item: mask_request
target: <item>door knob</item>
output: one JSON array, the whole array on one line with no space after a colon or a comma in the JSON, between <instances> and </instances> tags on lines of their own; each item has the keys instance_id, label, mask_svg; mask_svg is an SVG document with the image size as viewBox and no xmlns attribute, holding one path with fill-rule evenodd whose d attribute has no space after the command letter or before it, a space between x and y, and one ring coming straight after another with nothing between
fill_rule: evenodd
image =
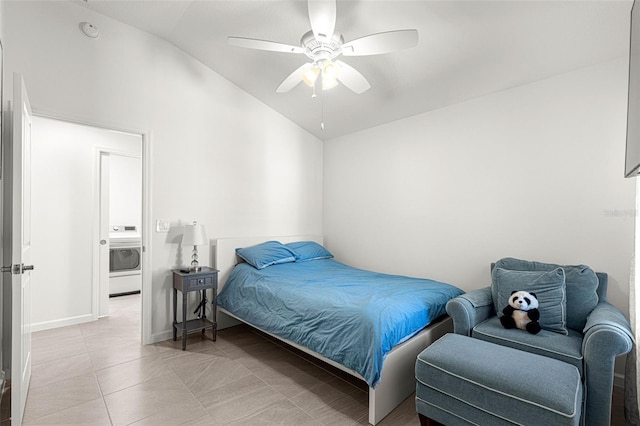
<instances>
[{"instance_id":1,"label":"door knob","mask_svg":"<svg viewBox=\"0 0 640 426\"><path fill-rule=\"evenodd\" d=\"M108 242L107 241L103 239L101 240L100 241L100 245L104 245Z\"/></svg>"},{"instance_id":2,"label":"door knob","mask_svg":"<svg viewBox=\"0 0 640 426\"><path fill-rule=\"evenodd\" d=\"M26 271L34 270L34 265L15 264L13 265L7 266L3 266L0 268L0 272L9 272L13 274L18 275L22 274Z\"/></svg>"}]
</instances>

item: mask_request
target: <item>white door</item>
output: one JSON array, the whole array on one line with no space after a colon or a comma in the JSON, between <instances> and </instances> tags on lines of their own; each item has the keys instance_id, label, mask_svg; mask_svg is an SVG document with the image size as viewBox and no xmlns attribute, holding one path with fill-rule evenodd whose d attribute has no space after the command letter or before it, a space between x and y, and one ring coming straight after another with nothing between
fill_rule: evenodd
<instances>
[{"instance_id":1,"label":"white door","mask_svg":"<svg viewBox=\"0 0 640 426\"><path fill-rule=\"evenodd\" d=\"M110 157L107 152L100 152L100 174L99 191L100 195L99 204L99 239L99 264L98 268L99 274L99 305L98 316L103 317L109 315L109 295L110 291L109 266L109 185L110 170L109 172Z\"/></svg>"},{"instance_id":2,"label":"white door","mask_svg":"<svg viewBox=\"0 0 640 426\"><path fill-rule=\"evenodd\" d=\"M12 425L20 425L22 421L31 374L31 272L33 266L31 262L31 135L32 113L22 75L14 74L12 131L11 152L11 169L6 175L5 190L11 190L10 205L5 206L4 216L11 221L11 276L11 308L12 312L11 339L11 413Z\"/></svg>"}]
</instances>

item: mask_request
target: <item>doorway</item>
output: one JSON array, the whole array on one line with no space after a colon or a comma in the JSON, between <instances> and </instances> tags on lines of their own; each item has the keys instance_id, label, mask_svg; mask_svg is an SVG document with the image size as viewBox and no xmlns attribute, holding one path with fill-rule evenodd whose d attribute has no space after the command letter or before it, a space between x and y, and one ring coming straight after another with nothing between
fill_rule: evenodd
<instances>
[{"instance_id":1,"label":"doorway","mask_svg":"<svg viewBox=\"0 0 640 426\"><path fill-rule=\"evenodd\" d=\"M100 169L99 174L99 212L100 246L98 250L99 274L98 282L99 288L99 318L109 315L109 298L141 293L142 285L142 161L135 149L129 152L109 150L101 148L99 152Z\"/></svg>"},{"instance_id":2,"label":"doorway","mask_svg":"<svg viewBox=\"0 0 640 426\"><path fill-rule=\"evenodd\" d=\"M108 284L108 231L104 235L104 222L101 229L101 169L100 153L141 159L143 155L143 135L128 133L50 118L35 116L33 122L33 179L33 222L34 262L39 266L34 271L36 286L33 291L32 314L32 330L37 331L96 320L100 315L100 295L109 294ZM141 213L143 202L141 197L135 209ZM141 217L139 224L141 236L143 231ZM138 161L141 175L143 161ZM100 244L106 237L107 244Z\"/></svg>"}]
</instances>

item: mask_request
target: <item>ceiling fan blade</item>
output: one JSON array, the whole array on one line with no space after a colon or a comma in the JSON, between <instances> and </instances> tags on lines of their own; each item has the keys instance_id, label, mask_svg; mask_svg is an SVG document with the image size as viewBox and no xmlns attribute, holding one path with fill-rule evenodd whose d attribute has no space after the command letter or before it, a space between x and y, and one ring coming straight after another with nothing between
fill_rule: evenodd
<instances>
[{"instance_id":1,"label":"ceiling fan blade","mask_svg":"<svg viewBox=\"0 0 640 426\"><path fill-rule=\"evenodd\" d=\"M379 33L366 36L349 42L342 45L342 54L345 56L360 56L381 54L404 49L416 46L418 42L418 31L413 28L408 30L399 30Z\"/></svg>"},{"instance_id":2,"label":"ceiling fan blade","mask_svg":"<svg viewBox=\"0 0 640 426\"><path fill-rule=\"evenodd\" d=\"M308 10L310 22L315 38L320 41L327 40L331 38L334 32L336 19L336 0L308 0Z\"/></svg>"},{"instance_id":3,"label":"ceiling fan blade","mask_svg":"<svg viewBox=\"0 0 640 426\"><path fill-rule=\"evenodd\" d=\"M276 42L247 38L229 36L227 39L228 43L235 46L260 50L272 51L288 53L304 53L305 49L298 46L289 45Z\"/></svg>"},{"instance_id":4,"label":"ceiling fan blade","mask_svg":"<svg viewBox=\"0 0 640 426\"><path fill-rule=\"evenodd\" d=\"M360 94L366 91L371 87L369 83L363 75L354 68L347 64L341 61L337 60L335 62L339 67L339 71L337 77L338 80L346 87L358 94Z\"/></svg>"},{"instance_id":5,"label":"ceiling fan blade","mask_svg":"<svg viewBox=\"0 0 640 426\"><path fill-rule=\"evenodd\" d=\"M285 93L289 91L302 81L302 75L304 68L308 66L306 63L294 71L287 77L281 83L276 90L276 93Z\"/></svg>"}]
</instances>

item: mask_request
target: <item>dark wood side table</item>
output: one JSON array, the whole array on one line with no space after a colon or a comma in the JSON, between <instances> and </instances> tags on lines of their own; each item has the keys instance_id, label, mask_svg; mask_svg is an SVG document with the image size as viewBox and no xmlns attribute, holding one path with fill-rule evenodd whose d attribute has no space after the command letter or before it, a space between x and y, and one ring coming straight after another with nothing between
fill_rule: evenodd
<instances>
[{"instance_id":1,"label":"dark wood side table","mask_svg":"<svg viewBox=\"0 0 640 426\"><path fill-rule=\"evenodd\" d=\"M217 332L216 311L217 285L218 270L207 267L202 267L201 271L195 272L190 272L179 269L172 270L173 274L173 341L177 341L177 332L181 329L182 341L182 350L186 349L187 334L192 331L201 329L204 336L206 329L212 328L212 340L215 341ZM205 309L202 310L202 318L187 320L187 296L190 291L201 291L202 299L204 301L208 289L212 290L211 304L212 314L212 319L207 319ZM177 292L179 289L182 294L182 321L177 323Z\"/></svg>"}]
</instances>

